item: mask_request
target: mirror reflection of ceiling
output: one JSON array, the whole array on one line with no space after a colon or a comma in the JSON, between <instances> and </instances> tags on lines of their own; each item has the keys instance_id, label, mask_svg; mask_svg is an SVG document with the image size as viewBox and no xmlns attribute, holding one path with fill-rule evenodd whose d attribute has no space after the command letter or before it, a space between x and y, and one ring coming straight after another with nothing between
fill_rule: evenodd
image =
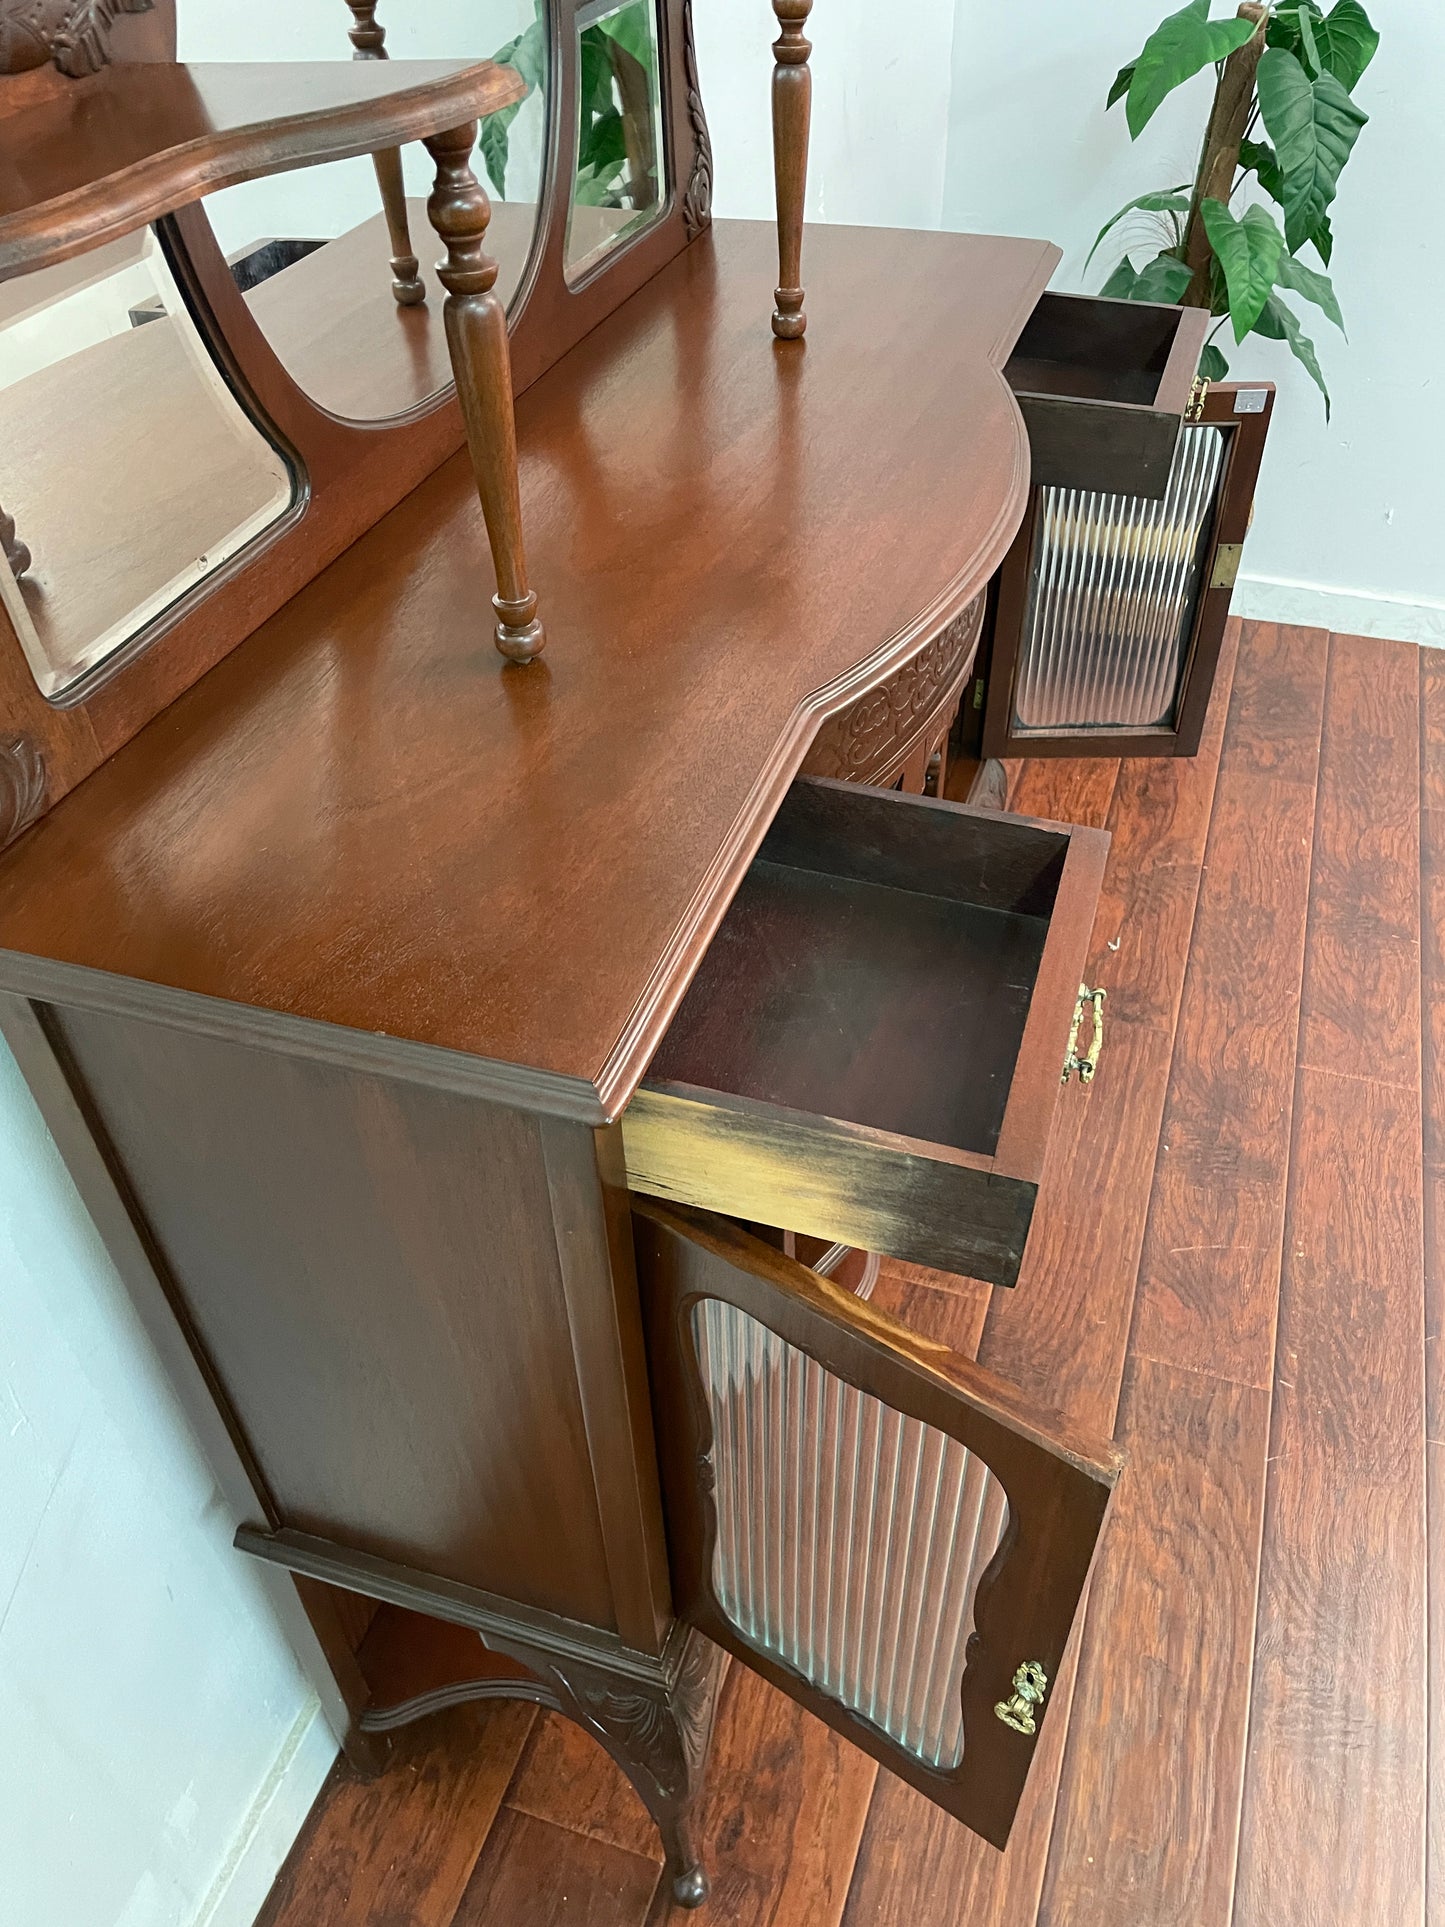
<instances>
[{"instance_id":1,"label":"mirror reflection of ceiling","mask_svg":"<svg viewBox=\"0 0 1445 1927\"><path fill-rule=\"evenodd\" d=\"M425 211L435 171L423 146L412 144L400 156L411 251L417 259L425 299L401 305L393 294L393 247L383 209L382 169L366 156L226 188L204 202L217 239L269 343L298 386L319 406L346 420L385 419L414 410L451 384L442 321L444 293L433 270L443 251ZM473 164L493 203L487 247L499 263L498 293L510 302L530 254L544 161L546 57L543 0L378 0L375 23L385 31L385 54L394 59L497 58L521 73L531 89L525 100L484 121ZM331 60L351 56L352 10L341 0L247 0L180 0L178 54L181 60Z\"/></svg>"}]
</instances>

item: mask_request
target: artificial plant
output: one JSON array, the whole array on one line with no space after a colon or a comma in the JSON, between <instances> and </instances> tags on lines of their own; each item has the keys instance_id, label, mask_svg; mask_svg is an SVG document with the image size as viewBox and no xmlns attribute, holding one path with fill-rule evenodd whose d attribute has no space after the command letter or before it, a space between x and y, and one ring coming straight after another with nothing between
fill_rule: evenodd
<instances>
[{"instance_id":1,"label":"artificial plant","mask_svg":"<svg viewBox=\"0 0 1445 1927\"><path fill-rule=\"evenodd\" d=\"M1203 307L1221 318L1199 363L1203 376L1220 380L1229 364L1215 337L1228 325L1237 344L1252 333L1286 342L1320 388L1328 415L1329 394L1315 348L1284 293L1317 305L1341 331L1345 325L1328 271L1334 249L1330 210L1343 169L1368 118L1352 97L1380 42L1360 0L1338 0L1328 14L1313 0L1268 5L1244 0L1235 18L1210 18L1210 0L1193 0L1159 24L1136 59L1120 70L1106 104L1123 101L1131 138L1137 139L1169 93L1212 64L1217 72L1216 94L1195 182L1138 196L1104 225L1089 258L1123 217L1139 210L1159 214L1169 223L1170 242L1139 269L1126 253L1101 290L1107 296ZM1320 266L1300 257L1309 247Z\"/></svg>"},{"instance_id":2,"label":"artificial plant","mask_svg":"<svg viewBox=\"0 0 1445 1927\"><path fill-rule=\"evenodd\" d=\"M649 0L627 0L603 19L584 27L580 35L579 162L572 196L574 203L615 208L649 209L658 199L657 155L653 120L657 51ZM547 55L547 33L543 0L536 0L534 18L525 30L496 51L494 61L518 71L528 87L524 98L481 122L480 148L489 178L499 196L505 197L511 126L527 97L543 84Z\"/></svg>"}]
</instances>

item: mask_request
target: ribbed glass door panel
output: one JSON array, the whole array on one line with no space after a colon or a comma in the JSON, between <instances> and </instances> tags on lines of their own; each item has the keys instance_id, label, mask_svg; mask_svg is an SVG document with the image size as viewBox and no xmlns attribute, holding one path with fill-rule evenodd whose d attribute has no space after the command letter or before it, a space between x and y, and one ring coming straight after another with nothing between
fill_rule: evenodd
<instances>
[{"instance_id":1,"label":"ribbed glass door panel","mask_svg":"<svg viewBox=\"0 0 1445 1927\"><path fill-rule=\"evenodd\" d=\"M1014 734L1172 725L1202 583L1203 564L1226 454L1226 431L1211 425L1186 425L1181 432L1166 493L1161 501L1053 487L1040 489L1027 605L1015 689Z\"/></svg>"},{"instance_id":2,"label":"ribbed glass door panel","mask_svg":"<svg viewBox=\"0 0 1445 1927\"><path fill-rule=\"evenodd\" d=\"M693 1338L712 1424L717 1530L711 1581L720 1608L746 1639L879 1728L930 1767L957 1767L964 1750L960 1689L979 1580L1002 1541L1009 1515L1004 1489L984 1462L946 1434L896 1411L841 1381L742 1310L713 1298L692 1308Z\"/></svg>"}]
</instances>

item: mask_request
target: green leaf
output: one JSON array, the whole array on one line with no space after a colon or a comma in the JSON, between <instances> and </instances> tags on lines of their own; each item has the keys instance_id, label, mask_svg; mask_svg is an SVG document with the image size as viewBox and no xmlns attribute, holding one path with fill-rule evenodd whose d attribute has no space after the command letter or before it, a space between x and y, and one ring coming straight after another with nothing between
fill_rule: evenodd
<instances>
[{"instance_id":1,"label":"green leaf","mask_svg":"<svg viewBox=\"0 0 1445 1927\"><path fill-rule=\"evenodd\" d=\"M1147 193L1138 197L1119 210L1099 231L1085 264L1087 270L1099 246L1113 228L1130 213L1135 211L1188 213L1191 203L1186 184L1174 189Z\"/></svg>"},{"instance_id":2,"label":"green leaf","mask_svg":"<svg viewBox=\"0 0 1445 1927\"><path fill-rule=\"evenodd\" d=\"M1325 314L1342 332L1346 332L1341 310L1329 276L1312 269L1287 253L1281 260L1276 278L1276 286L1294 291L1321 309Z\"/></svg>"},{"instance_id":3,"label":"green leaf","mask_svg":"<svg viewBox=\"0 0 1445 1927\"><path fill-rule=\"evenodd\" d=\"M1323 263L1327 269L1331 263L1333 247L1333 230L1328 216L1322 216L1318 225L1309 237L1310 242L1314 245Z\"/></svg>"},{"instance_id":4,"label":"green leaf","mask_svg":"<svg viewBox=\"0 0 1445 1927\"><path fill-rule=\"evenodd\" d=\"M523 103L516 102L482 119L479 137L479 147L489 179L497 196L504 200L506 193L506 173L509 157L509 129Z\"/></svg>"},{"instance_id":5,"label":"green leaf","mask_svg":"<svg viewBox=\"0 0 1445 1927\"><path fill-rule=\"evenodd\" d=\"M1229 364L1223 352L1215 345L1211 343L1205 346L1201 352L1198 367L1199 375L1212 383L1226 379L1229 372Z\"/></svg>"},{"instance_id":6,"label":"green leaf","mask_svg":"<svg viewBox=\"0 0 1445 1927\"><path fill-rule=\"evenodd\" d=\"M632 4L623 7L599 24L602 32L614 40L635 58L649 75L655 64L655 42L650 9L646 0L632 0Z\"/></svg>"},{"instance_id":7,"label":"green leaf","mask_svg":"<svg viewBox=\"0 0 1445 1927\"><path fill-rule=\"evenodd\" d=\"M1283 182L1274 150L1268 143L1246 140L1240 146L1240 164L1245 170L1254 172L1262 189L1278 203L1283 204Z\"/></svg>"},{"instance_id":8,"label":"green leaf","mask_svg":"<svg viewBox=\"0 0 1445 1927\"><path fill-rule=\"evenodd\" d=\"M1132 138L1137 139L1165 98L1180 85L1209 66L1225 59L1254 36L1255 24L1250 20L1230 19L1211 21L1208 17L1209 0L1190 0L1182 9L1166 18L1150 37L1135 63L1128 90L1126 113Z\"/></svg>"},{"instance_id":9,"label":"green leaf","mask_svg":"<svg viewBox=\"0 0 1445 1927\"><path fill-rule=\"evenodd\" d=\"M1273 289L1284 249L1284 238L1273 220L1261 206L1251 206L1237 222L1224 202L1208 198L1201 204L1201 216L1211 245L1223 269L1228 290L1230 315L1236 342L1240 342L1253 329Z\"/></svg>"},{"instance_id":10,"label":"green leaf","mask_svg":"<svg viewBox=\"0 0 1445 1927\"><path fill-rule=\"evenodd\" d=\"M1192 278L1190 268L1175 255L1165 250L1137 272L1127 256L1123 258L1100 290L1100 298L1136 301L1176 306Z\"/></svg>"},{"instance_id":11,"label":"green leaf","mask_svg":"<svg viewBox=\"0 0 1445 1927\"><path fill-rule=\"evenodd\" d=\"M1302 0L1300 5L1275 8L1270 18L1267 29L1267 45L1284 48L1297 56L1301 55L1303 40L1300 21L1301 14L1307 14L1313 26L1323 19L1323 10L1316 0Z\"/></svg>"},{"instance_id":12,"label":"green leaf","mask_svg":"<svg viewBox=\"0 0 1445 1927\"><path fill-rule=\"evenodd\" d=\"M1170 252L1162 252L1138 273L1128 298L1136 301L1172 305L1178 304L1192 280L1192 272L1186 263Z\"/></svg>"},{"instance_id":13,"label":"green leaf","mask_svg":"<svg viewBox=\"0 0 1445 1927\"><path fill-rule=\"evenodd\" d=\"M1292 253L1314 233L1335 196L1339 176L1367 119L1332 73L1324 72L1312 80L1296 57L1283 49L1268 48L1261 59L1257 82L1259 103L1265 127L1272 138L1282 177L1287 242Z\"/></svg>"},{"instance_id":14,"label":"green leaf","mask_svg":"<svg viewBox=\"0 0 1445 1927\"><path fill-rule=\"evenodd\" d=\"M1131 62L1120 69L1112 86L1106 104L1106 111L1127 95L1134 76L1135 65Z\"/></svg>"},{"instance_id":15,"label":"green leaf","mask_svg":"<svg viewBox=\"0 0 1445 1927\"><path fill-rule=\"evenodd\" d=\"M1297 15L1300 40L1299 58L1311 75L1318 75L1324 68L1315 36L1314 21L1319 17L1306 8L1300 8Z\"/></svg>"},{"instance_id":16,"label":"green leaf","mask_svg":"<svg viewBox=\"0 0 1445 1927\"><path fill-rule=\"evenodd\" d=\"M1271 295L1253 331L1267 338L1286 341L1294 355L1306 369L1320 390L1325 402L1327 421L1331 412L1331 400L1313 343L1303 332L1296 317L1277 297Z\"/></svg>"},{"instance_id":17,"label":"green leaf","mask_svg":"<svg viewBox=\"0 0 1445 1927\"><path fill-rule=\"evenodd\" d=\"M1315 39L1321 62L1347 92L1352 92L1372 60L1379 44L1379 33L1373 26L1359 0L1339 0L1328 17L1315 26Z\"/></svg>"}]
</instances>

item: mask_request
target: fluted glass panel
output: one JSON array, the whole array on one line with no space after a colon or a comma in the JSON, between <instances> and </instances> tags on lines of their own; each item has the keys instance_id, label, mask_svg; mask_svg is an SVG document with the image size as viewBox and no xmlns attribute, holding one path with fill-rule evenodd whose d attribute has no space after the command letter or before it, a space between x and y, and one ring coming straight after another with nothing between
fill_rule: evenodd
<instances>
[{"instance_id":1,"label":"fluted glass panel","mask_svg":"<svg viewBox=\"0 0 1445 1927\"><path fill-rule=\"evenodd\" d=\"M1000 1545L1009 1517L1004 1489L985 1464L951 1437L852 1388L738 1308L708 1298L692 1310L693 1335L713 1429L717 1536L711 1579L719 1605L745 1638L869 1721L927 1764L947 1771L963 1758L960 1689L978 1581Z\"/></svg>"},{"instance_id":2,"label":"fluted glass panel","mask_svg":"<svg viewBox=\"0 0 1445 1927\"><path fill-rule=\"evenodd\" d=\"M1166 494L1161 501L1061 488L1042 488L1015 696L1015 733L1049 732L1065 728L1145 727L1172 723L1201 584L1202 567L1225 455L1225 431L1213 425L1186 425L1180 434Z\"/></svg>"}]
</instances>

